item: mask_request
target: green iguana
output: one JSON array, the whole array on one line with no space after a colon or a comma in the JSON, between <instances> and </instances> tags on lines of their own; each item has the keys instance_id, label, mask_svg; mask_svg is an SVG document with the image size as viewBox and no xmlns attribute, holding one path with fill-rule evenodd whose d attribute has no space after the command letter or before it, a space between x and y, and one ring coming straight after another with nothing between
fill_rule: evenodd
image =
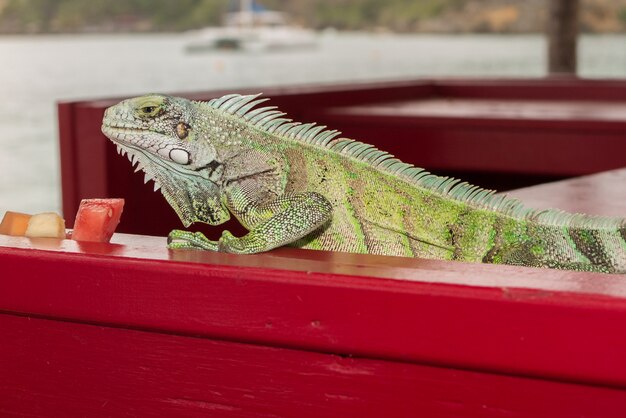
<instances>
[{"instance_id":1,"label":"green iguana","mask_svg":"<svg viewBox=\"0 0 626 418\"><path fill-rule=\"evenodd\" d=\"M244 254L263 252L283 245L322 250L506 264L616 273L626 273L626 220L573 214L555 210L534 210L525 207L517 200L450 178L436 176L399 160L371 145L339 137L339 132L312 123L302 124L290 120L274 107L257 107L266 100L254 95L231 94L204 103L162 95L149 95L126 100L106 110L102 130L137 167L153 180L186 227L196 221L218 226L234 215L249 232L238 239L225 230L218 241L210 241L203 234L174 230L168 237L169 248L192 248Z\"/></svg>"}]
</instances>

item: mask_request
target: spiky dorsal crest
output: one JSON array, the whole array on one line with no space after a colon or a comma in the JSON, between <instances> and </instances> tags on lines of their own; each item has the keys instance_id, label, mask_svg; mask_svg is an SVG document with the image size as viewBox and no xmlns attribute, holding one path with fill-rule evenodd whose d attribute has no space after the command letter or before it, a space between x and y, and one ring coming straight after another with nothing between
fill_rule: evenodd
<instances>
[{"instance_id":1,"label":"spiky dorsal crest","mask_svg":"<svg viewBox=\"0 0 626 418\"><path fill-rule=\"evenodd\" d=\"M277 106L255 107L270 99L260 97L261 93L253 95L230 94L205 102L210 107L241 118L257 129L288 139L300 141L318 147L324 148L366 163L383 172L398 176L417 186L477 208L496 211L505 216L532 221L543 225L559 227L563 226L588 229L625 229L624 219L576 214L553 209L545 210L536 210L525 207L519 200L497 193L493 190L484 189L453 178L437 176L425 170L403 162L386 152L380 150L372 145L345 138L337 138L341 133L335 130L325 130L326 126L319 126L314 123L303 124L283 117L287 114L277 110Z\"/></svg>"}]
</instances>

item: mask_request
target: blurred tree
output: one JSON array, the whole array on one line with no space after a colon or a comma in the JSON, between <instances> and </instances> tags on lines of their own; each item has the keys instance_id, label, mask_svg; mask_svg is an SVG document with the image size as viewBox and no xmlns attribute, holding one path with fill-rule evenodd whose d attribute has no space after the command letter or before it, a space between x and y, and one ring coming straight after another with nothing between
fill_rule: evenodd
<instances>
[{"instance_id":1,"label":"blurred tree","mask_svg":"<svg viewBox=\"0 0 626 418\"><path fill-rule=\"evenodd\" d=\"M229 0L129 0L121 1L99 0L8 0L0 15L0 29L6 27L17 32L72 32L92 27L96 29L121 27L130 30L136 29L151 30L179 30L218 24Z\"/></svg>"},{"instance_id":2,"label":"blurred tree","mask_svg":"<svg viewBox=\"0 0 626 418\"><path fill-rule=\"evenodd\" d=\"M292 22L319 29L329 27L351 30L377 30L383 28L387 30L403 32L428 31L451 32L540 32L547 21L549 1L543 0L255 0L269 9L286 12ZM229 5L238 0L14 0L0 0L0 32L39 32L94 31L177 31L219 24ZM626 31L626 0L572 0L572 4L580 2L580 15L584 30L592 32ZM502 30L502 25L494 24L491 17L504 9L512 11L513 22Z\"/></svg>"},{"instance_id":3,"label":"blurred tree","mask_svg":"<svg viewBox=\"0 0 626 418\"><path fill-rule=\"evenodd\" d=\"M620 11L619 13L619 17L622 22L626 24L626 6L623 6Z\"/></svg>"}]
</instances>

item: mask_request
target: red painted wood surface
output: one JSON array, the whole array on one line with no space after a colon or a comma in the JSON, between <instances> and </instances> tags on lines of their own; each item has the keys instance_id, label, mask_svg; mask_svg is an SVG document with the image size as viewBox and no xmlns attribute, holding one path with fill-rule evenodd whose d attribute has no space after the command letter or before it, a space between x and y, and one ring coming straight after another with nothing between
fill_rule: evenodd
<instances>
[{"instance_id":1,"label":"red painted wood surface","mask_svg":"<svg viewBox=\"0 0 626 418\"><path fill-rule=\"evenodd\" d=\"M451 369L373 359L343 357L327 354L189 337L7 315L0 315L3 342L0 346L0 416L98 417L102 416L163 417L289 417L297 418L346 417L567 417L622 417L626 407L626 396L622 390Z\"/></svg>"},{"instance_id":2,"label":"red painted wood surface","mask_svg":"<svg viewBox=\"0 0 626 418\"><path fill-rule=\"evenodd\" d=\"M322 122L331 126L337 126L357 138L371 138L376 135L394 139L377 142L398 156L413 155L419 151L419 164L431 170L482 171L493 173L529 173L557 176L581 175L624 166L626 162L626 102L603 101L527 99L474 98L452 97L421 98L391 102L329 108ZM407 142L413 146L412 153L406 150ZM589 157L590 149L594 149L594 158Z\"/></svg>"},{"instance_id":3,"label":"red painted wood surface","mask_svg":"<svg viewBox=\"0 0 626 418\"><path fill-rule=\"evenodd\" d=\"M116 234L111 244L0 236L0 328L3 332L0 357L0 416L105 416L198 415L234 417L261 416L445 416L529 417L622 416L626 408L626 333L621 331L626 320L626 280L623 276L287 249L249 256L165 249L165 238ZM626 209L622 195L626 169L519 191L547 204L558 199L569 210L583 195L592 213L603 214ZM593 198L597 186L616 192L617 204L606 206L607 196Z\"/></svg>"},{"instance_id":4,"label":"red painted wood surface","mask_svg":"<svg viewBox=\"0 0 626 418\"><path fill-rule=\"evenodd\" d=\"M373 144L409 162L437 173L456 176L485 187L504 190L566 177L626 167L626 81L546 80L423 80L361 85L291 87L262 89L272 102L296 120L317 122L342 131L345 136ZM162 236L181 223L160 194L153 193L151 185L144 185L142 176L134 174L131 166L100 133L101 120L105 108L120 99L59 103L59 112L63 189L63 211L67 219L73 219L80 199L94 197L124 197L127 202L124 219L118 228L123 232ZM195 99L207 99L233 91L216 91L185 95ZM260 89L248 89L239 93L256 92Z\"/></svg>"},{"instance_id":5,"label":"red painted wood surface","mask_svg":"<svg viewBox=\"0 0 626 418\"><path fill-rule=\"evenodd\" d=\"M519 199L529 206L538 209L563 208L572 212L596 214L600 215L626 218L626 169L620 169L586 176L571 180L550 183L539 186L524 188L509 192L508 195Z\"/></svg>"},{"instance_id":6,"label":"red painted wood surface","mask_svg":"<svg viewBox=\"0 0 626 418\"><path fill-rule=\"evenodd\" d=\"M623 356L626 345L626 335L619 331L626 320L626 291L623 277L530 269L408 260L399 265L382 257L345 256L309 251L280 251L276 254L247 257L174 252L173 259L192 257L193 262L149 261L133 259L135 249L118 246L119 255L78 254L10 248L2 250L2 267L18 280L3 280L0 286L0 305L4 311L113 326L136 328L293 348L511 374L615 386L626 386L626 363ZM146 252L159 250L139 240ZM289 270L296 263L301 270Z\"/></svg>"}]
</instances>

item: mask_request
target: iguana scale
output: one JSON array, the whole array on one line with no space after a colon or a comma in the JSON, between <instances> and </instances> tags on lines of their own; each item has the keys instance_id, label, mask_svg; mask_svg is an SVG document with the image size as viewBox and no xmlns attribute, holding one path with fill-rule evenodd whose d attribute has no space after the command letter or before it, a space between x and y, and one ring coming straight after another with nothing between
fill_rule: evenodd
<instances>
[{"instance_id":1,"label":"iguana scale","mask_svg":"<svg viewBox=\"0 0 626 418\"><path fill-rule=\"evenodd\" d=\"M147 178L154 181L186 227L196 221L218 226L234 215L249 232L238 239L226 230L218 241L210 241L203 234L174 230L168 236L169 248L194 248L245 254L267 251L283 245L334 251L494 263L626 274L626 221L622 219L573 214L555 210L533 210L514 199L450 178L440 177L401 161L371 145L340 137L339 132L311 123L303 124L292 121L273 106L259 107L264 100L255 95L231 94L204 103L162 95L149 95L126 100L106 110L102 130Z\"/></svg>"}]
</instances>

